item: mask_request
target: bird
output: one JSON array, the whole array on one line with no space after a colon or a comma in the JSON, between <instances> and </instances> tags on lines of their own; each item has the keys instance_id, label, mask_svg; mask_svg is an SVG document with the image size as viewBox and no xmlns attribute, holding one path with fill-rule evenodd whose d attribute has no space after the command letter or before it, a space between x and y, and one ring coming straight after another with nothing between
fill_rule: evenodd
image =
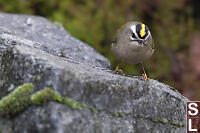
<instances>
[{"instance_id":1,"label":"bird","mask_svg":"<svg viewBox=\"0 0 200 133\"><path fill-rule=\"evenodd\" d=\"M125 62L131 64L141 64L143 73L142 76L145 78L143 79L149 80L144 68L143 61L151 57L154 52L154 45L153 41L149 28L144 24L140 22L134 21L130 21L132 22L128 22L125 24L119 29L118 29L114 40L112 44L111 49L115 56L119 59L120 59L120 62ZM115 72L123 72L119 67L119 63L116 67Z\"/></svg>"}]
</instances>

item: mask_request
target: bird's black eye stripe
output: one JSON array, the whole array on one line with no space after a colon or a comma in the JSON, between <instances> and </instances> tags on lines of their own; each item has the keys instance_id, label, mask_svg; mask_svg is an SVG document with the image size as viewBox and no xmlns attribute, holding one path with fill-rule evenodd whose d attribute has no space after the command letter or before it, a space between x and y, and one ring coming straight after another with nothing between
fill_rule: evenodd
<instances>
[{"instance_id":1,"label":"bird's black eye stripe","mask_svg":"<svg viewBox=\"0 0 200 133\"><path fill-rule=\"evenodd\" d=\"M136 38L135 33L132 32L132 38Z\"/></svg>"}]
</instances>

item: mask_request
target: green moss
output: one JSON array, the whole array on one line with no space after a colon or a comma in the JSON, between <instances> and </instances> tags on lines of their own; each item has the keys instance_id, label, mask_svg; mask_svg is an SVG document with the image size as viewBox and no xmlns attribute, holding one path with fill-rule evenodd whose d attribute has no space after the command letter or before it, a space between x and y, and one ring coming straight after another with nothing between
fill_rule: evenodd
<instances>
[{"instance_id":1,"label":"green moss","mask_svg":"<svg viewBox=\"0 0 200 133\"><path fill-rule=\"evenodd\" d=\"M137 114L133 114L133 117L137 118L141 118L155 122L159 122L160 124L160 122L164 124L168 124L167 123L172 125L180 127L184 127L186 125L179 122L178 123L174 122L169 122L168 120L164 120L154 119L142 116ZM119 116L118 112L117 114L115 113L114 113L113 112L113 116Z\"/></svg>"},{"instance_id":2,"label":"green moss","mask_svg":"<svg viewBox=\"0 0 200 133\"><path fill-rule=\"evenodd\" d=\"M86 108L86 106L68 97L63 98L62 96L57 93L56 92L55 90L48 88L46 88L37 92L31 96L31 95L33 92L33 85L31 84L22 84L24 85L20 86L17 88L7 96L3 97L0 101L0 115L11 114L15 114L23 110L32 105L43 105L50 101L58 102L64 104L68 106L72 109L82 109ZM178 123L174 122L170 122L167 120L155 120L151 118L146 118L142 116L135 114L132 117L141 118L155 122L161 122L165 124L167 123L173 125L180 127L184 127L185 125L179 122ZM127 115L122 112L116 112L112 113L110 112L113 116L120 117L125 117L123 116ZM91 106L87 106L87 107L91 112L96 113L98 112L95 108Z\"/></svg>"},{"instance_id":3,"label":"green moss","mask_svg":"<svg viewBox=\"0 0 200 133\"><path fill-rule=\"evenodd\" d=\"M112 116L114 116L118 117L118 115L119 117L118 112L114 112L113 114L112 112Z\"/></svg>"},{"instance_id":4,"label":"green moss","mask_svg":"<svg viewBox=\"0 0 200 133\"><path fill-rule=\"evenodd\" d=\"M179 122L178 121L177 126L182 127L184 127L184 124L183 124Z\"/></svg>"},{"instance_id":5,"label":"green moss","mask_svg":"<svg viewBox=\"0 0 200 133\"><path fill-rule=\"evenodd\" d=\"M111 114L114 116L119 117L124 117L125 116L123 112L116 112Z\"/></svg>"},{"instance_id":6,"label":"green moss","mask_svg":"<svg viewBox=\"0 0 200 133\"><path fill-rule=\"evenodd\" d=\"M68 106L72 109L82 109L86 108L86 106L68 97L63 98L62 96L55 92L55 90L48 88L46 88L37 92L31 96L31 95L33 92L33 85L31 84L23 84L23 85L17 88L7 96L1 99L0 102L0 115L9 114L15 114L20 111L23 110L29 106L34 105L43 105L50 101L58 102L64 104ZM97 111L93 107L89 106L88 105L88 109L96 113Z\"/></svg>"},{"instance_id":7,"label":"green moss","mask_svg":"<svg viewBox=\"0 0 200 133\"><path fill-rule=\"evenodd\" d=\"M124 113L122 112L118 112L119 117L124 117Z\"/></svg>"},{"instance_id":8,"label":"green moss","mask_svg":"<svg viewBox=\"0 0 200 133\"><path fill-rule=\"evenodd\" d=\"M85 108L85 105L83 105L76 101L71 99L72 98L66 97L63 99L63 103L67 105L72 109L81 109Z\"/></svg>"},{"instance_id":9,"label":"green moss","mask_svg":"<svg viewBox=\"0 0 200 133\"><path fill-rule=\"evenodd\" d=\"M170 124L180 127L184 127L185 125L179 122L178 123L174 122L170 122Z\"/></svg>"},{"instance_id":10,"label":"green moss","mask_svg":"<svg viewBox=\"0 0 200 133\"><path fill-rule=\"evenodd\" d=\"M40 91L39 91L31 96L31 100L33 104L38 105L43 105L50 101L61 102L62 102L63 99L61 95L57 94L54 90L49 88L46 88L44 89Z\"/></svg>"},{"instance_id":11,"label":"green moss","mask_svg":"<svg viewBox=\"0 0 200 133\"><path fill-rule=\"evenodd\" d=\"M87 107L91 112L96 113L98 112L94 107L90 106Z\"/></svg>"},{"instance_id":12,"label":"green moss","mask_svg":"<svg viewBox=\"0 0 200 133\"><path fill-rule=\"evenodd\" d=\"M158 120L151 120L154 122L158 122Z\"/></svg>"},{"instance_id":13,"label":"green moss","mask_svg":"<svg viewBox=\"0 0 200 133\"><path fill-rule=\"evenodd\" d=\"M161 120L161 122L166 124L167 122L168 124L168 120Z\"/></svg>"},{"instance_id":14,"label":"green moss","mask_svg":"<svg viewBox=\"0 0 200 133\"><path fill-rule=\"evenodd\" d=\"M46 88L44 89L40 91L39 91L33 95L32 94L31 100L34 105L43 105L50 101L52 101L62 103L68 106L73 109L81 109L85 108L85 106L76 101L71 99L72 98L66 97L64 98L60 95L55 92L55 90L48 88Z\"/></svg>"},{"instance_id":15,"label":"green moss","mask_svg":"<svg viewBox=\"0 0 200 133\"><path fill-rule=\"evenodd\" d=\"M1 115L6 114L14 114L20 111L25 109L25 108L31 104L30 95L32 94L33 90L33 86L34 85L26 83L28 84L22 84L24 85L20 86L17 88L7 96L3 97L0 101L0 113Z\"/></svg>"},{"instance_id":16,"label":"green moss","mask_svg":"<svg viewBox=\"0 0 200 133\"><path fill-rule=\"evenodd\" d=\"M34 82L38 82L42 80L42 79L40 75L35 75L33 78Z\"/></svg>"},{"instance_id":17,"label":"green moss","mask_svg":"<svg viewBox=\"0 0 200 133\"><path fill-rule=\"evenodd\" d=\"M177 124L176 122L170 122L170 124L174 125L178 125Z\"/></svg>"}]
</instances>

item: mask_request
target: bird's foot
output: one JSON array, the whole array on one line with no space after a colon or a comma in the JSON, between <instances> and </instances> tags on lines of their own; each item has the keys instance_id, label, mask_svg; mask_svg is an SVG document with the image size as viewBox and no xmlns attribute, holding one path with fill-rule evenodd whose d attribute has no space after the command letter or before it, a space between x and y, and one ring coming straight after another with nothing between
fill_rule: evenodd
<instances>
[{"instance_id":1,"label":"bird's foot","mask_svg":"<svg viewBox=\"0 0 200 133\"><path fill-rule=\"evenodd\" d=\"M117 66L115 70L115 72L123 73L123 71Z\"/></svg>"},{"instance_id":2,"label":"bird's foot","mask_svg":"<svg viewBox=\"0 0 200 133\"><path fill-rule=\"evenodd\" d=\"M149 79L146 74L147 73L141 75L145 78L143 79L149 80Z\"/></svg>"}]
</instances>

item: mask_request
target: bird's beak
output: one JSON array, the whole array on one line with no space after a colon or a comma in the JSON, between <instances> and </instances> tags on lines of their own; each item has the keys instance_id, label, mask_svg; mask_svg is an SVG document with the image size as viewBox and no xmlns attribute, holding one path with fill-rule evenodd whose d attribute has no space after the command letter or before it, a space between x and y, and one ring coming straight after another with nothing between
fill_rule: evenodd
<instances>
[{"instance_id":1,"label":"bird's beak","mask_svg":"<svg viewBox=\"0 0 200 133\"><path fill-rule=\"evenodd\" d=\"M137 40L138 43L142 45L144 42L141 40Z\"/></svg>"},{"instance_id":2,"label":"bird's beak","mask_svg":"<svg viewBox=\"0 0 200 133\"><path fill-rule=\"evenodd\" d=\"M137 40L137 42L141 45L146 45L146 41L141 40Z\"/></svg>"},{"instance_id":3,"label":"bird's beak","mask_svg":"<svg viewBox=\"0 0 200 133\"><path fill-rule=\"evenodd\" d=\"M141 41L142 45L146 46L147 44L147 40L143 40L145 41Z\"/></svg>"},{"instance_id":4,"label":"bird's beak","mask_svg":"<svg viewBox=\"0 0 200 133\"><path fill-rule=\"evenodd\" d=\"M136 41L141 45L146 45L146 41L140 40L133 40L131 41Z\"/></svg>"}]
</instances>

